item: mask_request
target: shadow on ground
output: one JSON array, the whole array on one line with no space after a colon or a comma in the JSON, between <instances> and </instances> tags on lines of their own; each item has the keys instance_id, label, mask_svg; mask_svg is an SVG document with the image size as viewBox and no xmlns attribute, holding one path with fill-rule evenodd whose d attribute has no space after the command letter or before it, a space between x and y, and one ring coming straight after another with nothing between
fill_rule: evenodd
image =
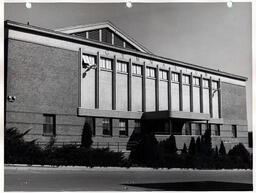
<instances>
[{"instance_id":1,"label":"shadow on ground","mask_svg":"<svg viewBox=\"0 0 256 193\"><path fill-rule=\"evenodd\" d=\"M185 182L165 183L154 183L126 184L121 184L123 185L137 187L153 189L163 191L251 191L253 190L253 186L252 184L240 183L224 182L208 181L198 181L196 182Z\"/></svg>"}]
</instances>

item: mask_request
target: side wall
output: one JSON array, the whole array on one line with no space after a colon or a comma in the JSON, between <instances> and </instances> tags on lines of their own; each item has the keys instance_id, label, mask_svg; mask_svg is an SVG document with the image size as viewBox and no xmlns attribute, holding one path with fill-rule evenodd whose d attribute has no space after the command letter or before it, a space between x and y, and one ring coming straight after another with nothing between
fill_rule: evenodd
<instances>
[{"instance_id":1,"label":"side wall","mask_svg":"<svg viewBox=\"0 0 256 193\"><path fill-rule=\"evenodd\" d=\"M222 140L227 143L230 143L231 146L240 142L244 143L247 147L248 145L248 129L247 124L246 103L246 90L245 86L241 86L223 82L221 82L221 87L222 115L224 123L221 129L221 132ZM237 136L236 138L232 138L232 125L236 125L237 129Z\"/></svg>"}]
</instances>

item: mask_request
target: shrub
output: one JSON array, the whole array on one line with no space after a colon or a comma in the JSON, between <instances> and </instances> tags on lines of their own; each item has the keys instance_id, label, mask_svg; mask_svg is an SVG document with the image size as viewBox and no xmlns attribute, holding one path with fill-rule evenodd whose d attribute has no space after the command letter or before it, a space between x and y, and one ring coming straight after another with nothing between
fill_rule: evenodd
<instances>
[{"instance_id":1,"label":"shrub","mask_svg":"<svg viewBox=\"0 0 256 193\"><path fill-rule=\"evenodd\" d=\"M200 154L201 152L201 141L200 137L197 137L196 143L195 152L196 154Z\"/></svg>"},{"instance_id":2,"label":"shrub","mask_svg":"<svg viewBox=\"0 0 256 193\"><path fill-rule=\"evenodd\" d=\"M133 163L136 163L143 166L153 166L153 167L158 165L158 161L160 156L158 147L158 143L154 135L155 134L150 133L148 134L144 134L136 147L134 147L131 151L129 158Z\"/></svg>"},{"instance_id":3,"label":"shrub","mask_svg":"<svg viewBox=\"0 0 256 193\"><path fill-rule=\"evenodd\" d=\"M10 128L5 130L4 153L5 164L6 163L14 163L19 164L17 163L28 164L39 164L44 158L42 149L35 143L35 140L27 142L22 138L30 131L28 130L23 133L21 133L16 129L18 128Z\"/></svg>"},{"instance_id":4,"label":"shrub","mask_svg":"<svg viewBox=\"0 0 256 193\"><path fill-rule=\"evenodd\" d=\"M188 153L191 155L195 155L196 146L194 137L192 137L190 141L189 150L188 148Z\"/></svg>"},{"instance_id":5,"label":"shrub","mask_svg":"<svg viewBox=\"0 0 256 193\"><path fill-rule=\"evenodd\" d=\"M246 149L242 143L238 143L240 144L234 146L229 152L228 154L235 163L236 164L240 166L241 166L243 165L239 162L241 162L245 163L244 167L249 168L251 164L251 158L250 154Z\"/></svg>"},{"instance_id":6,"label":"shrub","mask_svg":"<svg viewBox=\"0 0 256 193\"><path fill-rule=\"evenodd\" d=\"M211 130L208 128L207 128L203 136L202 135L201 144L201 153L207 156L210 156L212 154L212 150L211 135Z\"/></svg>"},{"instance_id":7,"label":"shrub","mask_svg":"<svg viewBox=\"0 0 256 193\"><path fill-rule=\"evenodd\" d=\"M177 151L175 136L173 135L170 136L170 137L165 140L161 141L159 144L159 146L163 148L165 154L175 154Z\"/></svg>"},{"instance_id":8,"label":"shrub","mask_svg":"<svg viewBox=\"0 0 256 193\"><path fill-rule=\"evenodd\" d=\"M223 141L221 141L219 152L220 155L226 155L226 151L225 147L223 143Z\"/></svg>"},{"instance_id":9,"label":"shrub","mask_svg":"<svg viewBox=\"0 0 256 193\"><path fill-rule=\"evenodd\" d=\"M92 133L91 126L86 122L83 127L81 142L81 147L90 148L93 142L92 139Z\"/></svg>"},{"instance_id":10,"label":"shrub","mask_svg":"<svg viewBox=\"0 0 256 193\"><path fill-rule=\"evenodd\" d=\"M187 147L185 143L184 142L183 148L181 152L183 153L181 154L187 154Z\"/></svg>"}]
</instances>

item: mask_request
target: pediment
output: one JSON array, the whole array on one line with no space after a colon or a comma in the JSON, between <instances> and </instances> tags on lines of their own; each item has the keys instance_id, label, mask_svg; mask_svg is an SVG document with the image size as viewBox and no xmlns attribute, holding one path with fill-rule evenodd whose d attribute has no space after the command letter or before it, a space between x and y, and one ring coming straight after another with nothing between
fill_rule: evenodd
<instances>
[{"instance_id":1,"label":"pediment","mask_svg":"<svg viewBox=\"0 0 256 193\"><path fill-rule=\"evenodd\" d=\"M105 23L101 23L86 25L84 25L69 27L55 30L57 31L77 36L81 38L88 39L94 41L100 42L111 45L123 48L142 52L151 54L152 53L143 46L133 39L116 27L110 22L103 22Z\"/></svg>"}]
</instances>

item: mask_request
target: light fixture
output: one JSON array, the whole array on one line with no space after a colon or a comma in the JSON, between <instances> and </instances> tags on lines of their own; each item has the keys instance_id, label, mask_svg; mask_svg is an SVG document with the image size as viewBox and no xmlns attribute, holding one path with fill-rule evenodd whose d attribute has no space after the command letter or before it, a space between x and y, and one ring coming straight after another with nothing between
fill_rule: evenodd
<instances>
[{"instance_id":1,"label":"light fixture","mask_svg":"<svg viewBox=\"0 0 256 193\"><path fill-rule=\"evenodd\" d=\"M233 1L228 1L227 4L228 7L231 8L232 8L233 3L231 2Z\"/></svg>"},{"instance_id":2,"label":"light fixture","mask_svg":"<svg viewBox=\"0 0 256 193\"><path fill-rule=\"evenodd\" d=\"M30 9L31 7L32 9L32 4L30 2L26 2L26 8Z\"/></svg>"},{"instance_id":3,"label":"light fixture","mask_svg":"<svg viewBox=\"0 0 256 193\"><path fill-rule=\"evenodd\" d=\"M133 7L132 6L132 2L128 0L126 3L126 7L129 8Z\"/></svg>"}]
</instances>

